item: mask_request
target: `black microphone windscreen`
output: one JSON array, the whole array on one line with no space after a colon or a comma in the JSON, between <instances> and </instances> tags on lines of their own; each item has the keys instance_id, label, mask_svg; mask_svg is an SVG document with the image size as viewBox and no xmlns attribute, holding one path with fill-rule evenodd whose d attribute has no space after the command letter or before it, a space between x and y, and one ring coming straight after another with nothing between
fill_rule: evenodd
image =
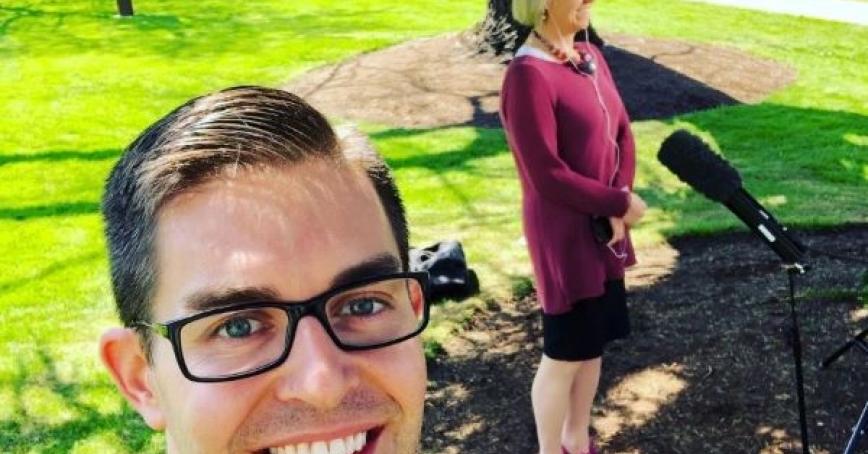
<instances>
[{"instance_id":1,"label":"black microphone windscreen","mask_svg":"<svg viewBox=\"0 0 868 454\"><path fill-rule=\"evenodd\" d=\"M658 160L683 181L710 199L720 202L726 202L742 185L741 178L737 171L725 160L711 150L709 146L698 137L684 130L678 130L664 140L658 154Z\"/></svg>"}]
</instances>

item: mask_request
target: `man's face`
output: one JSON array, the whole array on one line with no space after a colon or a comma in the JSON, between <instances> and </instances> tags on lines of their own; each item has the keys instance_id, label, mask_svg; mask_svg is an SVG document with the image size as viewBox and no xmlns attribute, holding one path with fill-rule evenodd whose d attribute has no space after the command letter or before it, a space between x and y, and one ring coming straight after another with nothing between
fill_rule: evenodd
<instances>
[{"instance_id":1,"label":"man's face","mask_svg":"<svg viewBox=\"0 0 868 454\"><path fill-rule=\"evenodd\" d=\"M164 322L193 314L188 302L194 295L217 294L246 289L269 292L281 300L302 301L330 289L341 274L359 270L359 266L390 256L397 265L400 257L390 226L372 185L362 173L320 162L308 162L286 168L242 171L217 178L175 197L160 209L155 244L158 275L153 304L153 321ZM344 352L334 344L316 317L301 318L287 359L281 366L256 376L228 382L208 383L191 382L181 374L169 341L156 335L153 341L153 363L142 373L152 394L150 401L136 406L153 428L166 429L168 452L286 452L298 454L414 453L419 440L426 383L424 358L418 338L376 350ZM330 448L335 440L353 438L365 433L367 443L362 450ZM296 450L277 450L292 445Z\"/></svg>"}]
</instances>

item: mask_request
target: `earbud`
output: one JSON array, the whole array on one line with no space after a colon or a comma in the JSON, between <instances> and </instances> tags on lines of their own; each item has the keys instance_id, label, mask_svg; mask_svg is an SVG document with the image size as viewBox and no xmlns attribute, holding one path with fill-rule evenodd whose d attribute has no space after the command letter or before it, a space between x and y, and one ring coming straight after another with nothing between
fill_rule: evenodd
<instances>
[{"instance_id":1,"label":"earbud","mask_svg":"<svg viewBox=\"0 0 868 454\"><path fill-rule=\"evenodd\" d=\"M594 75L596 71L596 64L590 54L582 54L582 61L579 62L577 66L580 71L585 74L590 75Z\"/></svg>"}]
</instances>

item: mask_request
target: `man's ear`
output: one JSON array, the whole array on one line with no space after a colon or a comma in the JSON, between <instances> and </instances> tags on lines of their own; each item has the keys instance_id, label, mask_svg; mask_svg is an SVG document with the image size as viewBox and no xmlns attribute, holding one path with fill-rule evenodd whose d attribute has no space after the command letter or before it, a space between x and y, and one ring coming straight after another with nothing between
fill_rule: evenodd
<instances>
[{"instance_id":1,"label":"man's ear","mask_svg":"<svg viewBox=\"0 0 868 454\"><path fill-rule=\"evenodd\" d=\"M118 328L112 328L105 332L100 339L99 353L103 363L110 373L118 389L152 429L162 431L165 427L165 419L154 388L154 383L148 378L151 367L142 348L138 335L132 329Z\"/></svg>"}]
</instances>

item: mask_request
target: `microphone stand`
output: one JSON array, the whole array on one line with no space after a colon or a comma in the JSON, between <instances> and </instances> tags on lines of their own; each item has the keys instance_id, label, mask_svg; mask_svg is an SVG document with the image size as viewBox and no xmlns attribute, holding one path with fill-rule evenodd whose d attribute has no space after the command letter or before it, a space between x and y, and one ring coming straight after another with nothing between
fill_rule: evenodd
<instances>
[{"instance_id":1,"label":"microphone stand","mask_svg":"<svg viewBox=\"0 0 868 454\"><path fill-rule=\"evenodd\" d=\"M789 301L791 320L790 335L789 337L792 345L795 368L796 389L797 395L801 441L804 454L810 454L804 390L802 353L798 316L796 308L795 287L795 276L798 274L804 274L806 270L804 266L798 263L789 263L783 265L787 272L789 285Z\"/></svg>"},{"instance_id":2,"label":"microphone stand","mask_svg":"<svg viewBox=\"0 0 868 454\"><path fill-rule=\"evenodd\" d=\"M751 195L746 191L742 189L724 203L740 219L782 259L784 270L787 270L789 285L789 300L791 320L791 327L789 331L789 337L792 344L794 363L799 416L799 423L803 454L810 454L808 430L805 405L802 355L802 349L795 294L795 275L806 273L806 268L801 262L805 255L805 248L794 238L790 234L788 230Z\"/></svg>"}]
</instances>

